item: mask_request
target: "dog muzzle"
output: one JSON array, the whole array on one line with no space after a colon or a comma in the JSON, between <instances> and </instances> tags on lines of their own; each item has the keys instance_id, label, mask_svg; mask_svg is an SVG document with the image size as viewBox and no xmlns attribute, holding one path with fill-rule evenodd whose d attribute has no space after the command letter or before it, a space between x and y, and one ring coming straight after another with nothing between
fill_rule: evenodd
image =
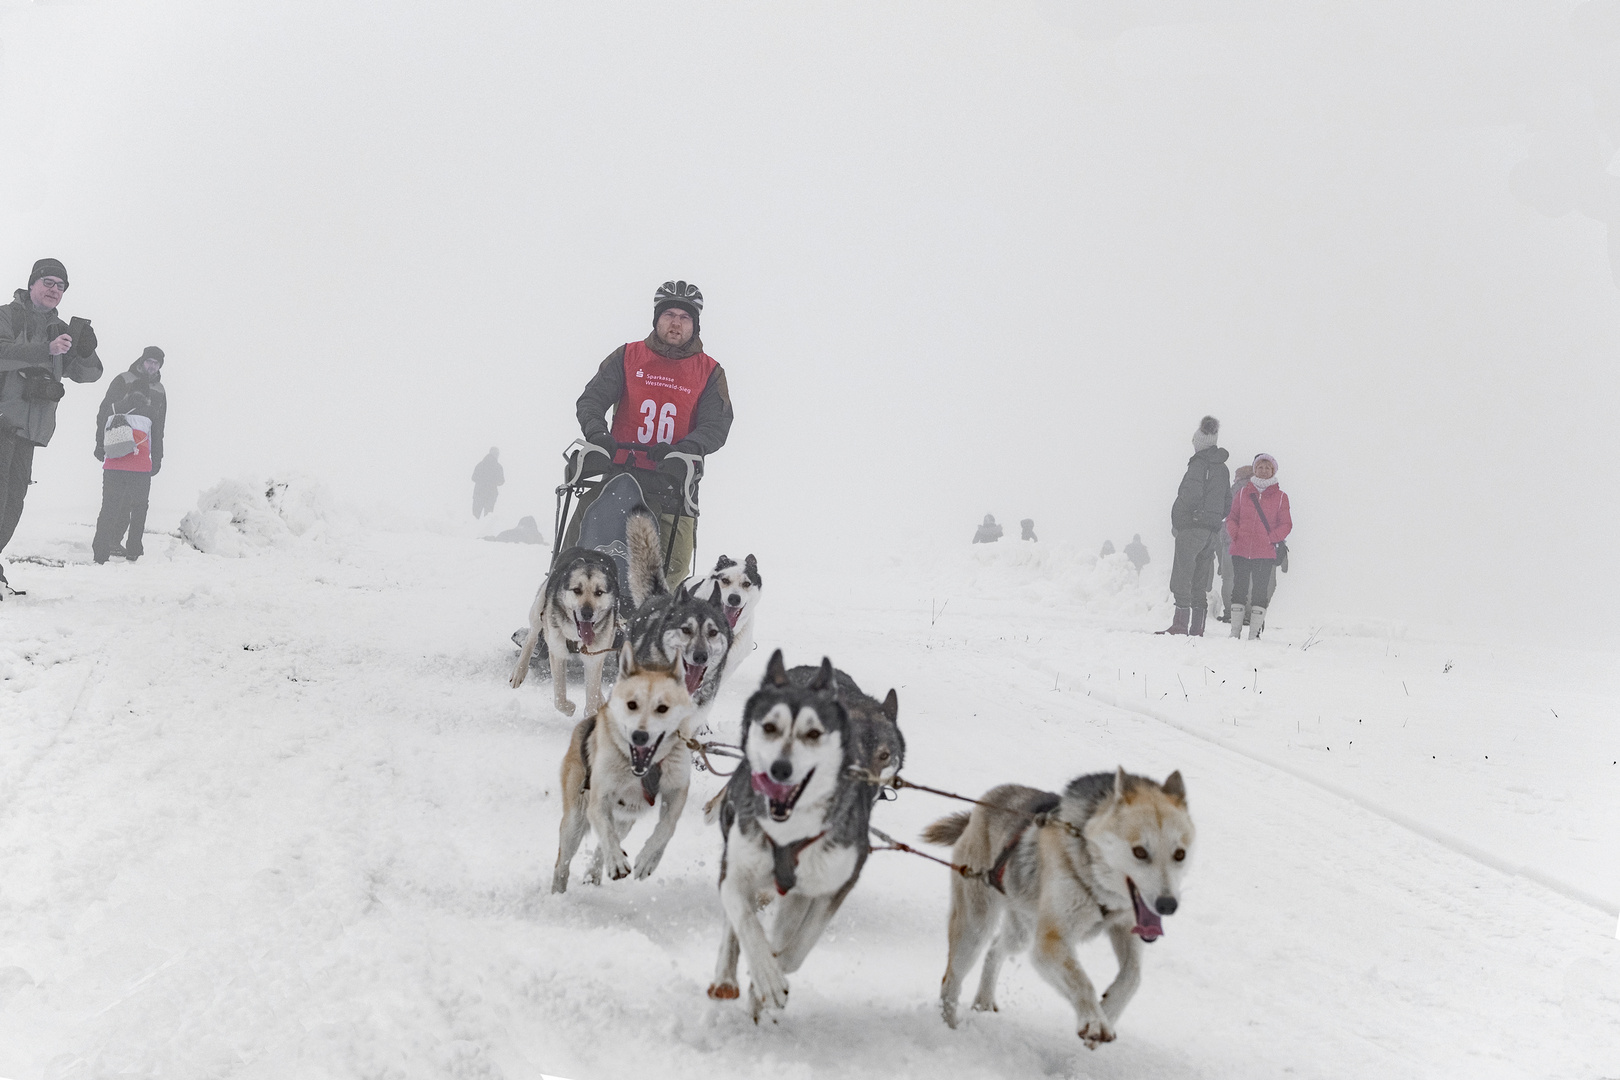
<instances>
[{"instance_id":1,"label":"dog muzzle","mask_svg":"<svg viewBox=\"0 0 1620 1080\"><path fill-rule=\"evenodd\" d=\"M656 752L664 737L664 733L660 733L657 739L643 746L631 745L629 752L632 774L638 777L644 776L652 765Z\"/></svg>"},{"instance_id":2,"label":"dog muzzle","mask_svg":"<svg viewBox=\"0 0 1620 1080\"><path fill-rule=\"evenodd\" d=\"M786 821L790 816L794 807L816 771L812 768L798 785L792 786L774 781L767 773L757 772L751 774L751 783L753 790L767 799L769 813L772 819L778 822Z\"/></svg>"},{"instance_id":3,"label":"dog muzzle","mask_svg":"<svg viewBox=\"0 0 1620 1080\"><path fill-rule=\"evenodd\" d=\"M1132 880L1128 876L1126 879L1135 914L1135 923L1130 932L1137 935L1145 942L1150 943L1163 936L1164 932L1161 918L1144 899Z\"/></svg>"}]
</instances>

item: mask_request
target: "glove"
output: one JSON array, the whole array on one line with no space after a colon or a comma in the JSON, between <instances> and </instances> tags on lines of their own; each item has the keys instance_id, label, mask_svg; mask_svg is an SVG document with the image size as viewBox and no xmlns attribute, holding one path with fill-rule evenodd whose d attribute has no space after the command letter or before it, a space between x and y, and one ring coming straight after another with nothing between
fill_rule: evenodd
<instances>
[{"instance_id":1,"label":"glove","mask_svg":"<svg viewBox=\"0 0 1620 1080\"><path fill-rule=\"evenodd\" d=\"M95 352L98 344L98 340L92 327L86 325L74 342L74 351L78 356L87 358Z\"/></svg>"},{"instance_id":2,"label":"glove","mask_svg":"<svg viewBox=\"0 0 1620 1080\"><path fill-rule=\"evenodd\" d=\"M610 456L615 454L619 447L617 442L607 431L585 435L587 441L606 450Z\"/></svg>"},{"instance_id":3,"label":"glove","mask_svg":"<svg viewBox=\"0 0 1620 1080\"><path fill-rule=\"evenodd\" d=\"M665 443L658 443L651 446L646 452L651 459L657 462L662 462L673 449L672 445Z\"/></svg>"},{"instance_id":4,"label":"glove","mask_svg":"<svg viewBox=\"0 0 1620 1080\"><path fill-rule=\"evenodd\" d=\"M161 464L155 462L149 475L154 477L160 472Z\"/></svg>"},{"instance_id":5,"label":"glove","mask_svg":"<svg viewBox=\"0 0 1620 1080\"><path fill-rule=\"evenodd\" d=\"M105 452L103 448L97 447L93 452L95 458L99 461L105 461Z\"/></svg>"}]
</instances>

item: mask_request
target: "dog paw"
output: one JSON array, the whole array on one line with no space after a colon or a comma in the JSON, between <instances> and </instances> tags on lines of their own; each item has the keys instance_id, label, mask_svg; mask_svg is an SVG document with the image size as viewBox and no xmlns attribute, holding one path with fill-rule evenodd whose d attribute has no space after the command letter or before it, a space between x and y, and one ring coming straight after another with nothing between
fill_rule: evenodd
<instances>
[{"instance_id":1,"label":"dog paw","mask_svg":"<svg viewBox=\"0 0 1620 1080\"><path fill-rule=\"evenodd\" d=\"M613 880L620 880L632 874L632 867L625 853L621 850L616 853L609 853L607 859L609 877Z\"/></svg>"},{"instance_id":2,"label":"dog paw","mask_svg":"<svg viewBox=\"0 0 1620 1080\"><path fill-rule=\"evenodd\" d=\"M585 884L596 886L600 886L602 880L600 864L596 864L583 875L582 880Z\"/></svg>"},{"instance_id":3,"label":"dog paw","mask_svg":"<svg viewBox=\"0 0 1620 1080\"><path fill-rule=\"evenodd\" d=\"M983 1012L998 1012L999 1008L993 998L991 999L976 999L972 1006L973 1010Z\"/></svg>"},{"instance_id":4,"label":"dog paw","mask_svg":"<svg viewBox=\"0 0 1620 1080\"><path fill-rule=\"evenodd\" d=\"M948 1027L954 1030L957 1026L958 1021L956 1003L951 1001L941 1000L941 1014L944 1021Z\"/></svg>"},{"instance_id":5,"label":"dog paw","mask_svg":"<svg viewBox=\"0 0 1620 1080\"><path fill-rule=\"evenodd\" d=\"M575 714L576 708L575 704L566 698L561 698L554 701L554 705L558 712L570 717Z\"/></svg>"},{"instance_id":6,"label":"dog paw","mask_svg":"<svg viewBox=\"0 0 1620 1080\"><path fill-rule=\"evenodd\" d=\"M762 1009L783 1009L787 1004L789 989L786 979L780 972L772 970L758 973L753 976L750 987L750 994L756 1017Z\"/></svg>"},{"instance_id":7,"label":"dog paw","mask_svg":"<svg viewBox=\"0 0 1620 1080\"><path fill-rule=\"evenodd\" d=\"M1079 1037L1089 1049L1095 1049L1103 1043L1114 1041L1115 1035L1112 1028L1105 1019L1100 1015L1081 1024L1077 1033Z\"/></svg>"},{"instance_id":8,"label":"dog paw","mask_svg":"<svg viewBox=\"0 0 1620 1080\"><path fill-rule=\"evenodd\" d=\"M638 856L634 869L634 877L639 880L647 878L654 873L661 859L662 851L650 853L644 849Z\"/></svg>"},{"instance_id":9,"label":"dog paw","mask_svg":"<svg viewBox=\"0 0 1620 1080\"><path fill-rule=\"evenodd\" d=\"M568 882L567 875L563 874L554 878L551 889L552 894L561 894L566 892Z\"/></svg>"},{"instance_id":10,"label":"dog paw","mask_svg":"<svg viewBox=\"0 0 1620 1080\"><path fill-rule=\"evenodd\" d=\"M708 987L707 996L712 999L719 1000L736 1000L740 995L739 988L735 982L714 983Z\"/></svg>"}]
</instances>

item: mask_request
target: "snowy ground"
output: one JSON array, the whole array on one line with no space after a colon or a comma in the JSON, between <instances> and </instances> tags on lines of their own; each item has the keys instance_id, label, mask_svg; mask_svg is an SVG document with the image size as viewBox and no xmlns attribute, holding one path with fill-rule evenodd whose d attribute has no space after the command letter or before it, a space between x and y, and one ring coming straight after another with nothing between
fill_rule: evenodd
<instances>
[{"instance_id":1,"label":"snowy ground","mask_svg":"<svg viewBox=\"0 0 1620 1080\"><path fill-rule=\"evenodd\" d=\"M879 853L822 945L798 975L781 1021L754 1027L741 1008L705 998L718 935L717 842L695 799L655 878L548 895L559 811L555 774L572 725L554 712L544 680L510 691L507 633L521 622L546 553L457 535L317 527L232 559L156 534L139 564L89 565L88 525L32 515L7 554L66 561L9 565L28 596L0 610L0 1077L705 1077L1620 1077L1619 679L1612 658L1504 640L1472 645L1430 640L1400 627L1314 625L1289 610L1285 578L1266 642L1153 637L1168 618L1161 578L1054 546L1004 544L839 567L834 555L800 562L755 545L768 586L752 680L775 645L797 664L829 654L873 692L899 687L911 779L972 794L1008 780L1047 786L1118 764L1156 776L1181 769L1200 836L1188 888L1112 1045L1086 1052L1063 1005L1022 961L1006 969L1001 1011L945 1030L933 1005L944 958L945 870L907 855ZM906 838L953 806L914 791L876 810L878 826ZM1082 957L1102 982L1113 969L1103 945ZM735 718L747 689L727 688L718 715Z\"/></svg>"}]
</instances>

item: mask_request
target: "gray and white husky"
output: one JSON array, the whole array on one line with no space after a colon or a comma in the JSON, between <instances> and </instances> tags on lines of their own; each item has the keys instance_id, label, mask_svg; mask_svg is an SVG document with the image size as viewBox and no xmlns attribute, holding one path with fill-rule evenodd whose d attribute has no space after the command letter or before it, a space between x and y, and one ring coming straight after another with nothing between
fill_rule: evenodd
<instances>
[{"instance_id":1,"label":"gray and white husky","mask_svg":"<svg viewBox=\"0 0 1620 1080\"><path fill-rule=\"evenodd\" d=\"M722 608L733 633L733 639L727 651L723 672L723 678L729 678L753 652L755 618L764 587L755 556L749 553L741 563L729 556L721 554L713 569L701 578L696 587L697 596L709 595L714 586L719 586Z\"/></svg>"},{"instance_id":2,"label":"gray and white husky","mask_svg":"<svg viewBox=\"0 0 1620 1080\"><path fill-rule=\"evenodd\" d=\"M630 513L626 523L630 576L628 591L635 608L628 616L627 642L633 647L638 665L668 667L679 656L696 710L693 729L701 727L717 696L733 634L721 602L719 585L711 585L706 595L698 592L703 583L671 592L665 583L657 519L643 507Z\"/></svg>"},{"instance_id":3,"label":"gray and white husky","mask_svg":"<svg viewBox=\"0 0 1620 1080\"><path fill-rule=\"evenodd\" d=\"M1019 785L1004 785L988 791L974 809L935 821L922 835L930 844L954 844L952 862L980 872L981 877L952 876L948 962L941 989L942 1015L949 1026L956 1027L958 994L967 974L988 944L974 1009L996 1010L995 986L1002 961L1031 948L1033 968L1076 1009L1079 1036L1090 1049L1114 1039L1119 1018L1140 983L1143 944L1163 935L1162 915L1174 914L1195 836L1181 775L1175 771L1161 784L1120 770L1077 777L1061 795ZM1120 966L1115 979L1100 997L1075 956L1075 945L1106 930Z\"/></svg>"},{"instance_id":4,"label":"gray and white husky","mask_svg":"<svg viewBox=\"0 0 1620 1080\"><path fill-rule=\"evenodd\" d=\"M569 642L577 646L585 668L586 714L594 714L602 704L602 674L607 654L611 652L618 626L620 591L617 567L611 556L577 546L562 552L536 594L529 615L529 629L509 682L514 690L524 683L532 654L543 635L552 671L555 707L565 715L573 715L576 707L567 695L566 676Z\"/></svg>"},{"instance_id":5,"label":"gray and white husky","mask_svg":"<svg viewBox=\"0 0 1620 1080\"><path fill-rule=\"evenodd\" d=\"M794 679L778 650L771 656L762 684L745 706L742 734L743 762L730 779L718 809L724 843L719 888L726 921L709 996L720 1000L739 997L737 970L740 951L747 954L751 978L750 1003L755 1019L764 1008L784 1008L788 993L787 975L798 969L858 880L870 849L867 829L876 786L858 778L852 767L866 768L860 756L868 744L862 725L843 703L833 665L826 658L810 678ZM768 904L774 914L768 935L758 914Z\"/></svg>"}]
</instances>

